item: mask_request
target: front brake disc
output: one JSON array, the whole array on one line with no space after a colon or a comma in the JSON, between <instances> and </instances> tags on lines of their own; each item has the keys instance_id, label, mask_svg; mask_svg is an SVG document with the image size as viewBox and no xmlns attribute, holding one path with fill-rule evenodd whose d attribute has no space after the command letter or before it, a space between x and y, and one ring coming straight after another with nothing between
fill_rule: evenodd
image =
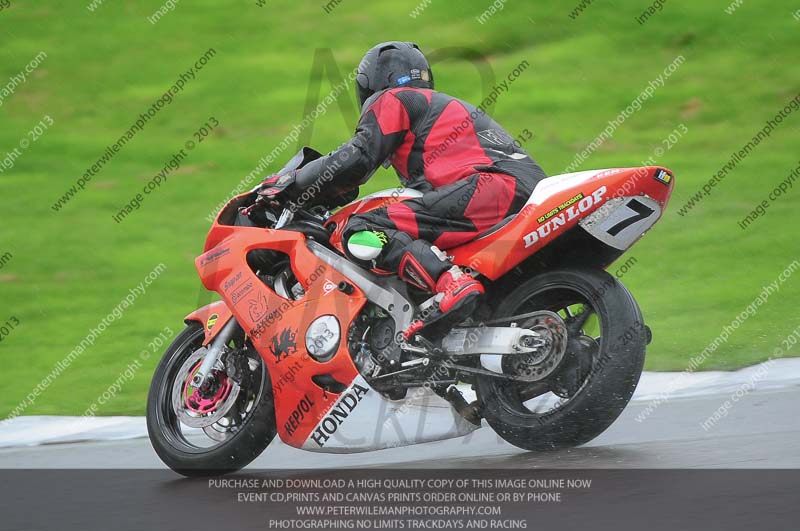
<instances>
[{"instance_id":1,"label":"front brake disc","mask_svg":"<svg viewBox=\"0 0 800 531\"><path fill-rule=\"evenodd\" d=\"M173 409L179 420L187 426L194 428L206 428L216 423L225 416L236 401L241 388L237 382L230 380L230 389L226 396L220 397L218 402L214 404L212 409L206 413L200 413L192 410L188 407L186 394L188 385L198 364L207 353L206 347L202 347L189 356L179 370L172 387L172 403Z\"/></svg>"}]
</instances>

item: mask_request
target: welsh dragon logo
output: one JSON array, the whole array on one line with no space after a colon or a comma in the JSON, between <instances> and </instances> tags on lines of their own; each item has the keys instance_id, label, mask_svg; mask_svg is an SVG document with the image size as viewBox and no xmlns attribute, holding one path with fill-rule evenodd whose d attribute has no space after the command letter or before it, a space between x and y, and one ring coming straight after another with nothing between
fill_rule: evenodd
<instances>
[{"instance_id":1,"label":"welsh dragon logo","mask_svg":"<svg viewBox=\"0 0 800 531\"><path fill-rule=\"evenodd\" d=\"M270 346L270 350L277 364L284 359L297 352L296 336L297 332L292 332L289 327L287 328L272 338L272 345Z\"/></svg>"}]
</instances>

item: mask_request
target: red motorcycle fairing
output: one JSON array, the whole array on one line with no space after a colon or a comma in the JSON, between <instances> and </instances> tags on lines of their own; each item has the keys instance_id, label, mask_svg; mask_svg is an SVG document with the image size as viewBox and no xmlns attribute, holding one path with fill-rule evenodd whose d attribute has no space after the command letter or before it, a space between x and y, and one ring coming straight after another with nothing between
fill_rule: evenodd
<instances>
[{"instance_id":1,"label":"red motorcycle fairing","mask_svg":"<svg viewBox=\"0 0 800 531\"><path fill-rule=\"evenodd\" d=\"M643 229L637 232L621 248L611 235L593 234L597 239L625 251L656 222L665 208L674 187L673 172L657 165L641 167L593 170L553 176L539 182L524 208L508 222L463 245L446 250L456 264L474 269L491 280L496 280L550 243L555 239L594 214L610 202L620 203L602 213L607 216L613 210L623 217L627 204L621 199L641 197L652 199L658 208L641 207L638 211L630 208L631 231L643 228L643 224L634 224L645 210L655 210ZM419 191L399 189L370 195L346 205L325 223L328 228L334 227L330 242L338 251L343 252L342 238L345 225L352 215L369 211L420 195Z\"/></svg>"},{"instance_id":2,"label":"red motorcycle fairing","mask_svg":"<svg viewBox=\"0 0 800 531\"><path fill-rule=\"evenodd\" d=\"M204 328L205 338L203 344L204 346L209 344L217 334L225 325L229 321L233 314L227 305L224 301L216 301L197 309L184 317L184 322L188 324L193 321L197 322Z\"/></svg>"},{"instance_id":3,"label":"red motorcycle fairing","mask_svg":"<svg viewBox=\"0 0 800 531\"><path fill-rule=\"evenodd\" d=\"M206 343L215 336L232 314L247 333L264 361L272 381L278 434L290 446L300 447L319 436L320 423L334 424L330 413L346 396L359 374L352 360L347 343L347 331L367 300L364 291L309 250L303 234L292 231L233 226L231 219L220 219L234 211L235 203L244 202L250 193L233 199L217 218L207 238L204 254L197 258L196 266L205 287L220 294L223 300L193 312L187 319L205 321ZM464 245L448 250L457 264L471 267L493 281L580 223L593 236L618 249L625 250L657 221L668 201L674 185L673 174L664 167L647 167L588 171L552 177L541 181L520 213L507 223ZM259 279L246 263L247 252L258 249L270 249L286 254L295 277L307 293L299 300L285 299ZM414 190L397 190L369 196L345 206L325 223L333 232L330 243L341 252L343 230L350 216L418 195ZM311 357L304 339L307 330L318 317L333 315L339 324L339 345L330 360L320 363ZM319 375L336 382L339 393L314 381ZM337 288L339 282L349 282L348 295ZM647 208L646 216L632 201ZM212 318L214 311L219 315L215 322Z\"/></svg>"},{"instance_id":4,"label":"red motorcycle fairing","mask_svg":"<svg viewBox=\"0 0 800 531\"><path fill-rule=\"evenodd\" d=\"M340 395L312 379L322 375L326 381L334 381L346 388L358 375L347 345L347 332L366 301L364 293L353 284L346 294L336 286L348 279L315 256L306 246L305 236L298 232L223 225L217 220L208 236L207 251L196 259L196 267L205 287L220 294L223 300L219 303L227 306L244 330L263 360L271 378L278 432L282 440L292 446L300 448ZM306 292L300 300L284 298L259 279L248 266L246 259L247 253L258 249L271 249L288 255L293 274ZM334 355L327 361L320 363L310 356L305 340L307 330L317 317L333 315L339 326L339 343ZM207 336L213 336L222 327L217 323ZM202 309L195 313L202 319L209 310Z\"/></svg>"},{"instance_id":5,"label":"red motorcycle fairing","mask_svg":"<svg viewBox=\"0 0 800 531\"><path fill-rule=\"evenodd\" d=\"M660 218L675 185L672 171L658 166L647 167L594 170L555 176L541 181L519 214L503 226L461 246L448 250L456 264L472 268L491 280L496 280L576 225L581 224L588 232L608 245L623 251L629 248ZM594 228L612 220L618 220L607 229L612 231L605 235ZM619 232L625 228L625 238L621 238Z\"/></svg>"}]
</instances>

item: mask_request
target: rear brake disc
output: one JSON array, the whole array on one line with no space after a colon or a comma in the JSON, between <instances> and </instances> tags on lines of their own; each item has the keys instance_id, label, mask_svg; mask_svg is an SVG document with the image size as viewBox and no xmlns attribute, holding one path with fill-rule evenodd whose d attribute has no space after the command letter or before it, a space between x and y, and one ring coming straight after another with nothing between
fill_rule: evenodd
<instances>
[{"instance_id":1,"label":"rear brake disc","mask_svg":"<svg viewBox=\"0 0 800 531\"><path fill-rule=\"evenodd\" d=\"M552 374L559 366L564 358L568 342L568 333L566 325L560 315L549 311L535 312L518 326L534 331L539 334L544 341L544 345L531 353L503 356L502 369L504 374L513 375L526 382L535 382L543 380Z\"/></svg>"}]
</instances>

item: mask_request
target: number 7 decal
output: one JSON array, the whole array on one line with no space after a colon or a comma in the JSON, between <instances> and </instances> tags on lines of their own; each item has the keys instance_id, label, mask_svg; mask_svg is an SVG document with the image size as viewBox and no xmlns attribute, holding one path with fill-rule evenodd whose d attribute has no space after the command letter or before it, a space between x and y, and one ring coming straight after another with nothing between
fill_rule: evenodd
<instances>
[{"instance_id":1,"label":"number 7 decal","mask_svg":"<svg viewBox=\"0 0 800 531\"><path fill-rule=\"evenodd\" d=\"M627 227L641 220L645 219L654 213L655 211L636 199L632 199L625 205L636 213L634 215L624 219L607 230L607 233L612 236L615 236Z\"/></svg>"}]
</instances>

